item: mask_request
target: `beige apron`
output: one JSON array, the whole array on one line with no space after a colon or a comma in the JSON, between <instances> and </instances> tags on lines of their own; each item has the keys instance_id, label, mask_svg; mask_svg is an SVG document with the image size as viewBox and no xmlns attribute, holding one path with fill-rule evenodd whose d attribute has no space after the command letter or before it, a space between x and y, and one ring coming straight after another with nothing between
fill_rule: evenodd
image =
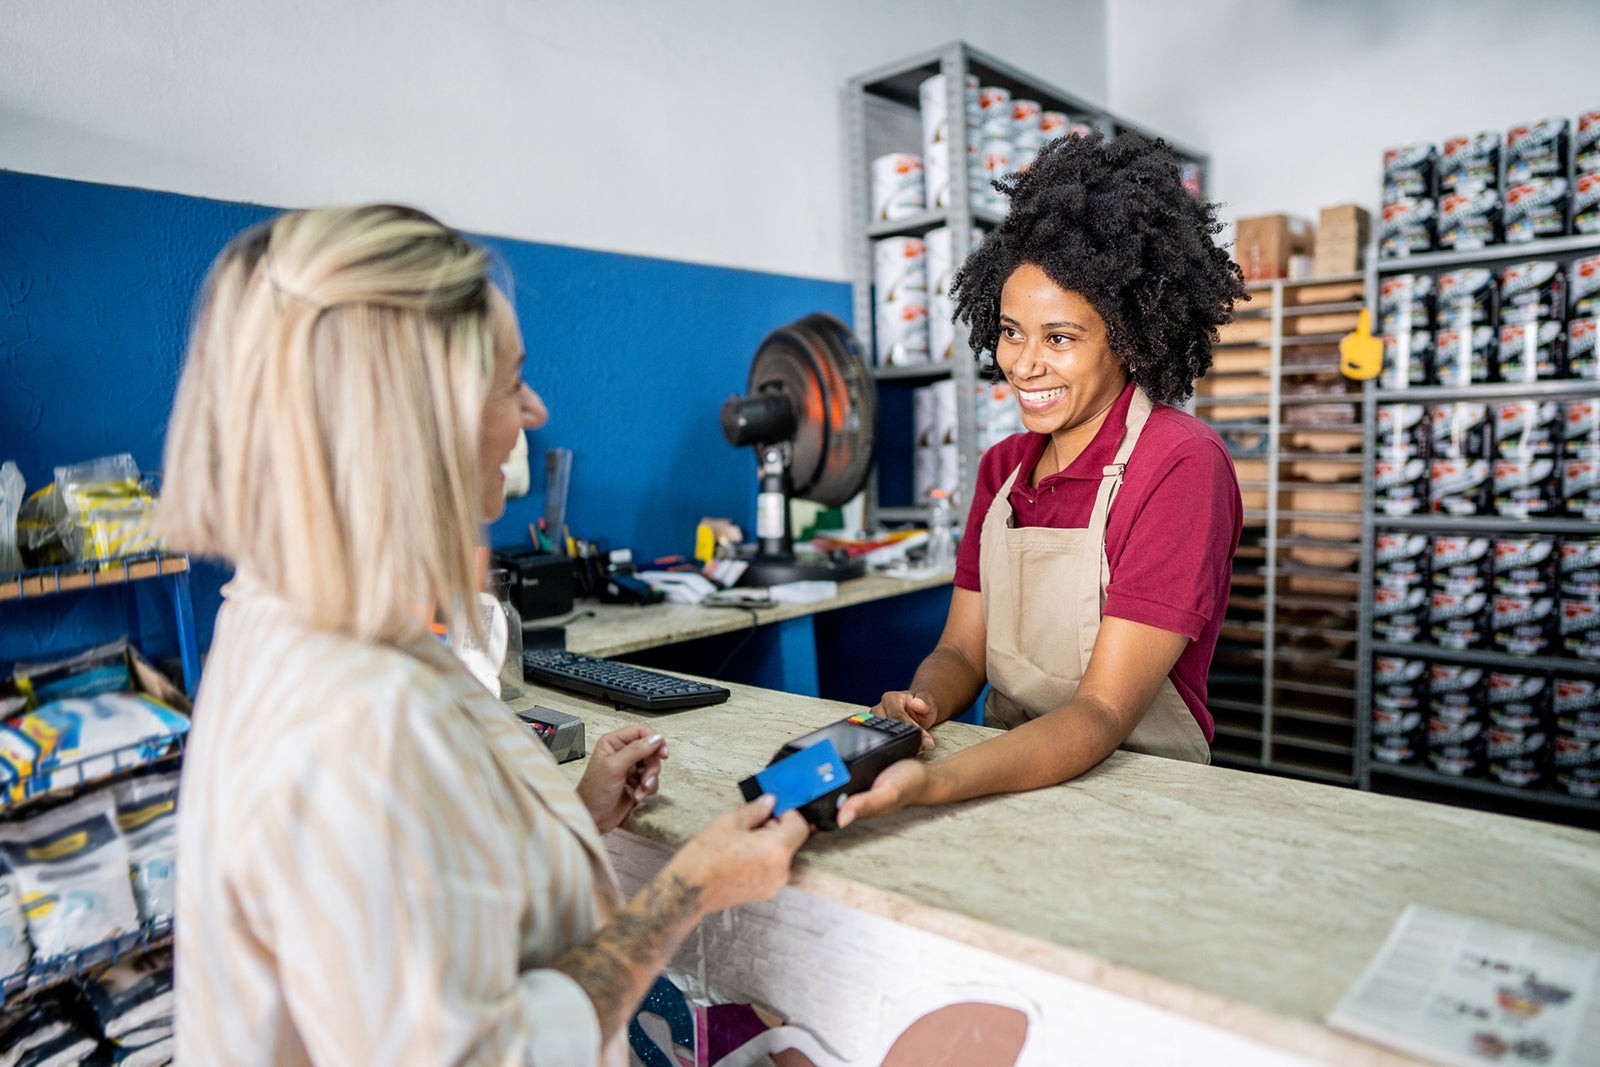
<instances>
[{"instance_id":1,"label":"beige apron","mask_svg":"<svg viewBox=\"0 0 1600 1067\"><path fill-rule=\"evenodd\" d=\"M1059 707L1071 697L1086 670L1096 642L1110 573L1104 540L1109 509L1152 407L1148 396L1136 386L1127 417L1125 432L1113 463L1105 467L1087 529L1016 527L1008 495L1023 469L1020 465L1000 488L983 520L980 550L980 582L986 629L986 666L990 692L985 701L985 723L1007 730ZM1121 748L1198 763L1210 763L1209 747L1198 723L1169 678L1164 678L1149 708Z\"/></svg>"}]
</instances>

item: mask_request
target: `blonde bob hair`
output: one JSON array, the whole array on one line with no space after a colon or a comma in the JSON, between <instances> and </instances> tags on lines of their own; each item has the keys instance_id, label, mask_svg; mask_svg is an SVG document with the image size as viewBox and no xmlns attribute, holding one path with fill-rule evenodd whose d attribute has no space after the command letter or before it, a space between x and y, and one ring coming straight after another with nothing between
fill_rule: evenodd
<instances>
[{"instance_id":1,"label":"blonde bob hair","mask_svg":"<svg viewBox=\"0 0 1600 1067\"><path fill-rule=\"evenodd\" d=\"M161 508L164 533L173 547L227 560L287 601L309 626L390 641L417 627L417 604L456 605L475 588L473 561L480 519L479 433L494 364L487 253L425 213L399 206L376 205L289 212L237 236L220 255L208 277L187 353L166 444Z\"/></svg>"}]
</instances>

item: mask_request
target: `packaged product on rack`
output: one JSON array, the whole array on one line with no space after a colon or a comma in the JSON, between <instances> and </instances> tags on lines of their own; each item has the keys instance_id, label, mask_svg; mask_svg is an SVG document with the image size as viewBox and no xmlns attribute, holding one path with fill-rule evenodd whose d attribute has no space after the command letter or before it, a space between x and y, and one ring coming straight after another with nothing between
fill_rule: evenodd
<instances>
[{"instance_id":1,"label":"packaged product on rack","mask_svg":"<svg viewBox=\"0 0 1600 1067\"><path fill-rule=\"evenodd\" d=\"M1409 333L1385 334L1382 338L1384 360L1379 382L1380 388L1399 389L1435 384L1433 335L1430 331L1418 330Z\"/></svg>"},{"instance_id":2,"label":"packaged product on rack","mask_svg":"<svg viewBox=\"0 0 1600 1067\"><path fill-rule=\"evenodd\" d=\"M1575 136L1573 140L1574 168L1577 172L1600 171L1600 111L1589 111L1578 116Z\"/></svg>"},{"instance_id":3,"label":"packaged product on rack","mask_svg":"<svg viewBox=\"0 0 1600 1067\"><path fill-rule=\"evenodd\" d=\"M1561 464L1560 490L1563 510L1569 517L1600 521L1600 399L1590 397L1569 401L1565 406L1563 453Z\"/></svg>"},{"instance_id":4,"label":"packaged product on rack","mask_svg":"<svg viewBox=\"0 0 1600 1067\"><path fill-rule=\"evenodd\" d=\"M173 956L170 950L157 950L98 968L79 983L103 1033L109 1038L118 1041L140 1031L146 1031L170 1020L174 1012Z\"/></svg>"},{"instance_id":5,"label":"packaged product on rack","mask_svg":"<svg viewBox=\"0 0 1600 1067\"><path fill-rule=\"evenodd\" d=\"M1458 385L1488 383L1497 359L1498 341L1494 330L1486 324L1463 329L1452 326L1443 327L1435 333L1434 367L1433 382L1440 384Z\"/></svg>"},{"instance_id":6,"label":"packaged product on rack","mask_svg":"<svg viewBox=\"0 0 1600 1067\"><path fill-rule=\"evenodd\" d=\"M1013 133L1012 106L1012 92L1007 88L990 85L986 86L980 85L979 92L980 127L982 136L985 140L1010 140Z\"/></svg>"},{"instance_id":7,"label":"packaged product on rack","mask_svg":"<svg viewBox=\"0 0 1600 1067\"><path fill-rule=\"evenodd\" d=\"M12 870L21 889L29 935L37 960L51 960L136 931L140 924L129 878L129 852L116 822L113 798L107 791L94 792L21 822L0 824L0 855Z\"/></svg>"},{"instance_id":8,"label":"packaged product on rack","mask_svg":"<svg viewBox=\"0 0 1600 1067\"><path fill-rule=\"evenodd\" d=\"M1577 597L1600 596L1600 537L1566 537L1561 540L1558 567L1558 587L1562 595Z\"/></svg>"},{"instance_id":9,"label":"packaged product on rack","mask_svg":"<svg viewBox=\"0 0 1600 1067\"><path fill-rule=\"evenodd\" d=\"M1600 660L1600 597L1588 596L1573 596L1564 594L1560 601L1560 633L1562 649L1566 655L1588 660Z\"/></svg>"},{"instance_id":10,"label":"packaged product on rack","mask_svg":"<svg viewBox=\"0 0 1600 1067\"><path fill-rule=\"evenodd\" d=\"M7 1067L72 1067L90 1062L99 1042L81 1026L71 1005L63 995L47 992L12 1015L0 1016L0 1063Z\"/></svg>"},{"instance_id":11,"label":"packaged product on rack","mask_svg":"<svg viewBox=\"0 0 1600 1067\"><path fill-rule=\"evenodd\" d=\"M1507 130L1504 160L1507 184L1541 178L1563 177L1569 172L1570 124L1566 118L1557 117L1515 126Z\"/></svg>"},{"instance_id":12,"label":"packaged product on rack","mask_svg":"<svg viewBox=\"0 0 1600 1067\"><path fill-rule=\"evenodd\" d=\"M1510 400L1494 405L1492 434L1494 455L1498 458L1525 459L1540 457L1553 457L1558 453L1562 436L1563 411L1561 405L1554 401Z\"/></svg>"},{"instance_id":13,"label":"packaged product on rack","mask_svg":"<svg viewBox=\"0 0 1600 1067\"><path fill-rule=\"evenodd\" d=\"M1596 361L1597 341L1600 337L1600 318L1572 319L1568 325L1567 347L1565 365L1565 377L1574 380L1592 380L1600 378L1600 364Z\"/></svg>"},{"instance_id":14,"label":"packaged product on rack","mask_svg":"<svg viewBox=\"0 0 1600 1067\"><path fill-rule=\"evenodd\" d=\"M51 566L72 562L76 558L69 549L68 538L73 526L53 482L31 494L24 500L17 517L17 532L19 549L24 567L31 568Z\"/></svg>"},{"instance_id":15,"label":"packaged product on rack","mask_svg":"<svg viewBox=\"0 0 1600 1067\"><path fill-rule=\"evenodd\" d=\"M1492 602L1490 543L1484 538L1441 536L1434 537L1431 570L1431 594L1429 606L1429 635L1432 642L1445 648L1461 650L1486 648L1490 642Z\"/></svg>"},{"instance_id":16,"label":"packaged product on rack","mask_svg":"<svg viewBox=\"0 0 1600 1067\"><path fill-rule=\"evenodd\" d=\"M1544 726L1520 727L1491 724L1487 727L1487 770L1490 779L1510 788L1531 789L1544 787L1550 781L1552 768L1552 739L1550 729Z\"/></svg>"},{"instance_id":17,"label":"packaged product on rack","mask_svg":"<svg viewBox=\"0 0 1600 1067\"><path fill-rule=\"evenodd\" d=\"M1385 334L1409 333L1415 330L1431 331L1433 327L1436 284L1433 274L1407 274L1385 275L1379 282L1379 316L1381 332Z\"/></svg>"},{"instance_id":18,"label":"packaged product on rack","mask_svg":"<svg viewBox=\"0 0 1600 1067\"><path fill-rule=\"evenodd\" d=\"M1432 512L1454 516L1490 515L1492 506L1491 421L1487 405L1459 402L1433 406L1431 414L1429 505Z\"/></svg>"},{"instance_id":19,"label":"packaged product on rack","mask_svg":"<svg viewBox=\"0 0 1600 1067\"><path fill-rule=\"evenodd\" d=\"M921 301L909 299L877 302L875 306L875 352L878 365L885 366L927 362L929 355L929 335L926 304Z\"/></svg>"},{"instance_id":20,"label":"packaged product on rack","mask_svg":"<svg viewBox=\"0 0 1600 1067\"><path fill-rule=\"evenodd\" d=\"M1430 591L1426 581L1408 581L1398 580L1393 584L1375 586L1373 592L1372 626L1374 636L1379 640L1392 643L1416 643L1425 640L1428 632L1430 605Z\"/></svg>"},{"instance_id":21,"label":"packaged product on rack","mask_svg":"<svg viewBox=\"0 0 1600 1067\"><path fill-rule=\"evenodd\" d=\"M1440 327L1462 328L1469 325L1497 325L1499 281L1494 272L1484 268L1469 267L1445 272L1437 275L1435 301L1435 322Z\"/></svg>"},{"instance_id":22,"label":"packaged product on rack","mask_svg":"<svg viewBox=\"0 0 1600 1067\"><path fill-rule=\"evenodd\" d=\"M1558 601L1554 595L1523 596L1497 593L1493 597L1492 620L1492 646L1495 650L1518 656L1540 656L1555 654L1559 634Z\"/></svg>"},{"instance_id":23,"label":"packaged product on rack","mask_svg":"<svg viewBox=\"0 0 1600 1067\"><path fill-rule=\"evenodd\" d=\"M1430 143L1414 143L1387 149L1383 157L1383 201L1386 206L1408 199L1431 198L1436 194L1435 178L1438 161L1438 148Z\"/></svg>"},{"instance_id":24,"label":"packaged product on rack","mask_svg":"<svg viewBox=\"0 0 1600 1067\"><path fill-rule=\"evenodd\" d=\"M1556 380L1566 376L1565 343L1565 329L1559 321L1547 321L1506 324L1501 327L1496 354L1495 374L1501 382L1526 382Z\"/></svg>"},{"instance_id":25,"label":"packaged product on rack","mask_svg":"<svg viewBox=\"0 0 1600 1067\"><path fill-rule=\"evenodd\" d=\"M1563 320L1566 307L1566 276L1561 264L1555 261L1542 260L1511 264L1500 272L1499 311L1501 324Z\"/></svg>"},{"instance_id":26,"label":"packaged product on rack","mask_svg":"<svg viewBox=\"0 0 1600 1067\"><path fill-rule=\"evenodd\" d=\"M1559 549L1556 540L1548 535L1504 536L1494 539L1492 553L1492 580L1494 592L1502 595L1531 597L1554 596L1558 589Z\"/></svg>"},{"instance_id":27,"label":"packaged product on rack","mask_svg":"<svg viewBox=\"0 0 1600 1067\"><path fill-rule=\"evenodd\" d=\"M1580 173L1574 178L1573 209L1573 230L1575 234L1592 235L1600 233L1600 170Z\"/></svg>"},{"instance_id":28,"label":"packaged product on rack","mask_svg":"<svg viewBox=\"0 0 1600 1067\"><path fill-rule=\"evenodd\" d=\"M1570 186L1566 178L1532 178L1509 186L1505 194L1502 216L1505 243L1514 244L1562 236L1567 233L1567 217L1570 197Z\"/></svg>"},{"instance_id":29,"label":"packaged product on rack","mask_svg":"<svg viewBox=\"0 0 1600 1067\"><path fill-rule=\"evenodd\" d=\"M1379 227L1379 256L1386 259L1430 252L1437 246L1437 217L1436 202L1431 198L1404 198L1383 204L1381 209Z\"/></svg>"},{"instance_id":30,"label":"packaged product on rack","mask_svg":"<svg viewBox=\"0 0 1600 1067\"><path fill-rule=\"evenodd\" d=\"M1451 250L1474 250L1498 243L1501 236L1502 206L1499 190L1492 188L1471 188L1464 187L1441 193L1438 199L1437 222L1439 248Z\"/></svg>"},{"instance_id":31,"label":"packaged product on rack","mask_svg":"<svg viewBox=\"0 0 1600 1067\"><path fill-rule=\"evenodd\" d=\"M1453 777L1484 777L1487 772L1487 741L1486 716L1481 710L1443 706L1430 711L1428 722L1427 761L1433 771Z\"/></svg>"},{"instance_id":32,"label":"packaged product on rack","mask_svg":"<svg viewBox=\"0 0 1600 1067\"><path fill-rule=\"evenodd\" d=\"M1571 795L1600 799L1600 685L1594 678L1558 677L1554 679L1555 730L1552 745L1555 783L1557 788Z\"/></svg>"},{"instance_id":33,"label":"packaged product on rack","mask_svg":"<svg viewBox=\"0 0 1600 1067\"><path fill-rule=\"evenodd\" d=\"M1510 459L1495 459L1492 464L1493 513L1503 517L1530 519L1553 517L1560 514L1563 507L1559 465L1553 455Z\"/></svg>"},{"instance_id":34,"label":"packaged product on rack","mask_svg":"<svg viewBox=\"0 0 1600 1067\"><path fill-rule=\"evenodd\" d=\"M13 802L85 783L149 763L165 755L189 727L188 717L144 693L123 692L102 694L88 699L70 699L50 702L0 725L0 797L7 796Z\"/></svg>"},{"instance_id":35,"label":"packaged product on rack","mask_svg":"<svg viewBox=\"0 0 1600 1067\"><path fill-rule=\"evenodd\" d=\"M914 237L889 237L873 243L874 267L873 276L875 299L879 302L911 300L926 303L928 288L927 265L927 246L922 239Z\"/></svg>"},{"instance_id":36,"label":"packaged product on rack","mask_svg":"<svg viewBox=\"0 0 1600 1067\"><path fill-rule=\"evenodd\" d=\"M927 294L930 358L936 363L954 358L955 338L950 288L956 263L951 228L942 226L929 231L925 236Z\"/></svg>"},{"instance_id":37,"label":"packaged product on rack","mask_svg":"<svg viewBox=\"0 0 1600 1067\"><path fill-rule=\"evenodd\" d=\"M931 210L948 210L953 204L951 188L952 176L956 171L951 154L952 150L947 85L944 75L938 74L924 80L919 86L920 119L922 128L924 203ZM976 98L977 78L968 75L968 91Z\"/></svg>"},{"instance_id":38,"label":"packaged product on rack","mask_svg":"<svg viewBox=\"0 0 1600 1067\"><path fill-rule=\"evenodd\" d=\"M26 920L22 905L21 890L15 877L0 861L0 978L14 974L27 966L32 958L32 947L28 939Z\"/></svg>"},{"instance_id":39,"label":"packaged product on rack","mask_svg":"<svg viewBox=\"0 0 1600 1067\"><path fill-rule=\"evenodd\" d=\"M57 700L73 698L83 699L110 692L126 691L132 687L129 660L129 647L126 637L42 662L20 661L13 665L12 677L20 692L27 696L31 705L37 706Z\"/></svg>"},{"instance_id":40,"label":"packaged product on rack","mask_svg":"<svg viewBox=\"0 0 1600 1067\"><path fill-rule=\"evenodd\" d=\"M154 525L155 499L143 483L136 463L130 454L124 453L55 468L55 484L74 529L67 539L74 558L84 560L106 560L160 549L160 540Z\"/></svg>"},{"instance_id":41,"label":"packaged product on rack","mask_svg":"<svg viewBox=\"0 0 1600 1067\"><path fill-rule=\"evenodd\" d=\"M179 772L149 775L118 783L112 787L117 813L117 821L129 848L132 883L141 921L147 924L171 920L174 910Z\"/></svg>"},{"instance_id":42,"label":"packaged product on rack","mask_svg":"<svg viewBox=\"0 0 1600 1067\"><path fill-rule=\"evenodd\" d=\"M1065 112L1045 110L1040 113L1040 129L1048 140L1068 135L1071 124L1069 117Z\"/></svg>"},{"instance_id":43,"label":"packaged product on rack","mask_svg":"<svg viewBox=\"0 0 1600 1067\"><path fill-rule=\"evenodd\" d=\"M974 206L1003 215L1009 208L1007 200L994 186L994 182L1004 178L1016 170L1016 147L1012 140L986 137L981 146L981 163L983 183Z\"/></svg>"},{"instance_id":44,"label":"packaged product on rack","mask_svg":"<svg viewBox=\"0 0 1600 1067\"><path fill-rule=\"evenodd\" d=\"M1486 131L1471 135L1448 138L1442 143L1438 163L1438 186L1442 194L1447 190L1469 189L1492 189L1498 187L1501 139L1497 131Z\"/></svg>"},{"instance_id":45,"label":"packaged product on rack","mask_svg":"<svg viewBox=\"0 0 1600 1067\"><path fill-rule=\"evenodd\" d=\"M1488 685L1488 714L1492 725L1521 729L1548 728L1554 719L1554 683L1544 674L1490 671Z\"/></svg>"}]
</instances>

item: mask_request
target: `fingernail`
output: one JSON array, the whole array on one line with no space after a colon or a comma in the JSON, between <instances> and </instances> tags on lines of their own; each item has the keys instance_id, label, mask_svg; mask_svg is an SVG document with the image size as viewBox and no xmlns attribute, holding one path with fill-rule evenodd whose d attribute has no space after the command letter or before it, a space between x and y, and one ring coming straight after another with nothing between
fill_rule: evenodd
<instances>
[{"instance_id":1,"label":"fingernail","mask_svg":"<svg viewBox=\"0 0 1600 1067\"><path fill-rule=\"evenodd\" d=\"M662 741L662 734L657 733L650 736L648 740L650 744L655 744Z\"/></svg>"},{"instance_id":2,"label":"fingernail","mask_svg":"<svg viewBox=\"0 0 1600 1067\"><path fill-rule=\"evenodd\" d=\"M648 790L654 788L657 780L657 775L651 775L643 781L643 789Z\"/></svg>"}]
</instances>

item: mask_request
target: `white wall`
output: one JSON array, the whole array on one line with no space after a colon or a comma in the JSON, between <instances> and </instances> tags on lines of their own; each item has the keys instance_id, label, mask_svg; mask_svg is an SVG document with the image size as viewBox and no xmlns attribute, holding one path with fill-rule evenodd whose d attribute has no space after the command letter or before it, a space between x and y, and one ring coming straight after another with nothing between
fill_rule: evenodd
<instances>
[{"instance_id":1,"label":"white wall","mask_svg":"<svg viewBox=\"0 0 1600 1067\"><path fill-rule=\"evenodd\" d=\"M1411 142L1439 142L1454 135L1507 128L1522 122L1600 108L1592 45L1600 5L1589 0L1279 0L1111 0L1107 9L1109 101L1113 110L1193 144L1211 155L1210 195L1225 202L1228 218L1284 211L1315 218L1320 206L1353 201L1375 209L1380 196L1382 152L1386 147Z\"/></svg>"},{"instance_id":2,"label":"white wall","mask_svg":"<svg viewBox=\"0 0 1600 1067\"><path fill-rule=\"evenodd\" d=\"M532 240L832 279L848 277L845 158L841 94L847 78L960 38L1091 101L1106 96L1105 0L807 0L797 3L724 0L120 0L7 0L0 24L0 168L273 205L397 199L415 203L466 229Z\"/></svg>"}]
</instances>

